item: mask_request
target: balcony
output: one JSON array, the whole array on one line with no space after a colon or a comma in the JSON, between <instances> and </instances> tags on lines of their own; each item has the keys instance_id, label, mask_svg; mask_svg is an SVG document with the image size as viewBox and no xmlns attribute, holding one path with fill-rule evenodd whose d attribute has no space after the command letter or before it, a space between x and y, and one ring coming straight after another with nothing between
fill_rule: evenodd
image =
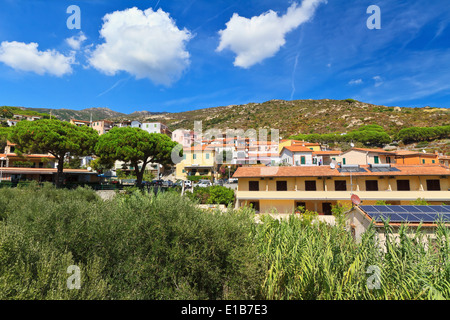
<instances>
[{"instance_id":1,"label":"balcony","mask_svg":"<svg viewBox=\"0 0 450 320\"><path fill-rule=\"evenodd\" d=\"M241 191L237 190L236 195L237 199L254 200L336 200L350 200L352 192L348 191ZM450 197L450 191L354 191L353 193L358 195L361 200L372 200L399 201L397 200L412 201L421 198L430 201L449 201Z\"/></svg>"}]
</instances>

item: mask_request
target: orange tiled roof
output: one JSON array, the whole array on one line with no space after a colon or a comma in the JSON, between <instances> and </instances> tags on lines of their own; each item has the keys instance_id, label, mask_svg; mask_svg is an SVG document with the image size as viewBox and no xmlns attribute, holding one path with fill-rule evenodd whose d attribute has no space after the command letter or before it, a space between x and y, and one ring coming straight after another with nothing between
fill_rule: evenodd
<instances>
[{"instance_id":1,"label":"orange tiled roof","mask_svg":"<svg viewBox=\"0 0 450 320\"><path fill-rule=\"evenodd\" d=\"M353 148L349 151L353 150L367 152L381 153L388 154L395 154L395 152L393 151L387 151L383 149L379 149L363 148Z\"/></svg>"},{"instance_id":2,"label":"orange tiled roof","mask_svg":"<svg viewBox=\"0 0 450 320\"><path fill-rule=\"evenodd\" d=\"M292 152L312 152L314 151L304 146L297 145L293 145L291 146L286 146L282 148L284 149L286 149Z\"/></svg>"},{"instance_id":3,"label":"orange tiled roof","mask_svg":"<svg viewBox=\"0 0 450 320\"><path fill-rule=\"evenodd\" d=\"M331 170L330 166L302 166L282 167L264 167L260 168L242 167L238 168L233 177L237 178L254 177L297 177L306 176L314 177L349 176L351 173L340 173L337 168ZM372 172L368 170L365 172L353 172L351 176L406 176L429 175L450 176L450 169L439 165L397 165L391 167L395 167L401 171L381 172ZM360 166L367 169L370 166Z\"/></svg>"},{"instance_id":4,"label":"orange tiled roof","mask_svg":"<svg viewBox=\"0 0 450 320\"><path fill-rule=\"evenodd\" d=\"M426 153L414 151L404 150L397 150L399 151L395 151L395 155L398 156L417 156L432 157L436 157L439 155L431 153Z\"/></svg>"},{"instance_id":5,"label":"orange tiled roof","mask_svg":"<svg viewBox=\"0 0 450 320\"><path fill-rule=\"evenodd\" d=\"M333 150L329 151L315 151L314 150L313 155L338 155L342 153L342 151L336 150Z\"/></svg>"}]
</instances>

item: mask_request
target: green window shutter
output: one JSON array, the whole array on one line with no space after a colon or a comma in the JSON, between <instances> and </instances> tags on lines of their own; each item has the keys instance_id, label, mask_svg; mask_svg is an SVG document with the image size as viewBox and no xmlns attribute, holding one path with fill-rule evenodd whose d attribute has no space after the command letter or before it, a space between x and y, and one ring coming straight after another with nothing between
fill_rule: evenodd
<instances>
[{"instance_id":1,"label":"green window shutter","mask_svg":"<svg viewBox=\"0 0 450 320\"><path fill-rule=\"evenodd\" d=\"M425 164L425 159L422 159L422 164Z\"/></svg>"},{"instance_id":2,"label":"green window shutter","mask_svg":"<svg viewBox=\"0 0 450 320\"><path fill-rule=\"evenodd\" d=\"M379 163L379 157L378 156L374 156L374 163L377 164Z\"/></svg>"},{"instance_id":3,"label":"green window shutter","mask_svg":"<svg viewBox=\"0 0 450 320\"><path fill-rule=\"evenodd\" d=\"M301 163L303 166L306 162L306 160L304 156L301 156Z\"/></svg>"},{"instance_id":4,"label":"green window shutter","mask_svg":"<svg viewBox=\"0 0 450 320\"><path fill-rule=\"evenodd\" d=\"M196 154L193 154L193 158L195 161L196 158Z\"/></svg>"},{"instance_id":5,"label":"green window shutter","mask_svg":"<svg viewBox=\"0 0 450 320\"><path fill-rule=\"evenodd\" d=\"M345 166L346 162L346 159L344 157L343 159L343 163Z\"/></svg>"},{"instance_id":6,"label":"green window shutter","mask_svg":"<svg viewBox=\"0 0 450 320\"><path fill-rule=\"evenodd\" d=\"M206 158L208 161L209 157L209 153L206 153Z\"/></svg>"}]
</instances>

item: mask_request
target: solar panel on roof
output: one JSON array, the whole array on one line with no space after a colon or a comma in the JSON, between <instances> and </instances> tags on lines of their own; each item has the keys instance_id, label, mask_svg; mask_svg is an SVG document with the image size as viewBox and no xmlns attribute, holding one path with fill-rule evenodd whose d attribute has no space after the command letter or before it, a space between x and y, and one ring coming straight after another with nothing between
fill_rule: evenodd
<instances>
[{"instance_id":1,"label":"solar panel on roof","mask_svg":"<svg viewBox=\"0 0 450 320\"><path fill-rule=\"evenodd\" d=\"M377 210L372 206L368 205L364 205L359 207L365 212L368 213L374 212L378 212L378 210Z\"/></svg>"},{"instance_id":2,"label":"solar panel on roof","mask_svg":"<svg viewBox=\"0 0 450 320\"><path fill-rule=\"evenodd\" d=\"M407 213L407 210L405 209L401 206L391 206L390 208L393 212L400 213Z\"/></svg>"},{"instance_id":3,"label":"solar panel on roof","mask_svg":"<svg viewBox=\"0 0 450 320\"><path fill-rule=\"evenodd\" d=\"M411 222L416 223L422 222L427 223L432 223L438 221L442 221L448 223L450 222L450 207L442 206L429 206L421 205L417 206L409 205L393 205L389 206L383 205L375 205L371 206L360 206L360 209L367 213L375 222L382 222L382 219L386 220L389 218L391 223Z\"/></svg>"}]
</instances>

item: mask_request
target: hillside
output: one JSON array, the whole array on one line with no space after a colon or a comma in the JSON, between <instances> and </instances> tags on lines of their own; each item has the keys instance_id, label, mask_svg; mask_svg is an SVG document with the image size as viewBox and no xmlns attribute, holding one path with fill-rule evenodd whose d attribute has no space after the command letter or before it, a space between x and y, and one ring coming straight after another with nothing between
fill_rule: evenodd
<instances>
[{"instance_id":1,"label":"hillside","mask_svg":"<svg viewBox=\"0 0 450 320\"><path fill-rule=\"evenodd\" d=\"M92 120L94 121L106 119L108 118L124 116L124 114L119 112L114 111L108 108L89 108L81 110L61 109L34 108L25 108L28 110L35 111L41 113L50 114L51 112L52 117L55 117L61 120L68 121L72 119L82 120L89 121L92 114Z\"/></svg>"},{"instance_id":2,"label":"hillside","mask_svg":"<svg viewBox=\"0 0 450 320\"><path fill-rule=\"evenodd\" d=\"M202 121L203 131L211 128L226 129L243 129L274 128L280 130L280 136L285 137L301 133L319 133L346 132L368 124L379 124L388 132L393 132L405 127L420 127L450 125L450 109L391 107L368 104L350 99L346 100L296 100L292 101L274 100L262 103L254 103L202 109L178 113L167 113L154 116L137 117L142 121L159 121L168 125L172 131L178 128L193 129L194 121Z\"/></svg>"}]
</instances>

